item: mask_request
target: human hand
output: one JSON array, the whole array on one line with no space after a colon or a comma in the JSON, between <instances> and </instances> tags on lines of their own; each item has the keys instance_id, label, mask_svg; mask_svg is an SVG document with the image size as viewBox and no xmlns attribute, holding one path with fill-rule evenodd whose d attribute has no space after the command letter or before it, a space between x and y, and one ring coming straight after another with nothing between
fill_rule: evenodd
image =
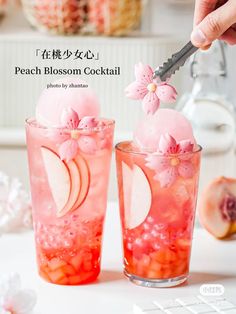
<instances>
[{"instance_id":1,"label":"human hand","mask_svg":"<svg viewBox=\"0 0 236 314\"><path fill-rule=\"evenodd\" d=\"M213 41L217 39L221 39L232 45L236 44L236 0L196 0L195 8L194 23L194 27L193 31L191 35L191 41L195 46L203 49L209 47Z\"/></svg>"}]
</instances>

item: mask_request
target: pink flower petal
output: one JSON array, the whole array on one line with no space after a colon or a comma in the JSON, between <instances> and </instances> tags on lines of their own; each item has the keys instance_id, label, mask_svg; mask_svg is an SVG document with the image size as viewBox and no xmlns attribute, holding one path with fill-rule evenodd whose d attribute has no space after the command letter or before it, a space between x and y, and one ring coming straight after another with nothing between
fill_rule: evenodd
<instances>
[{"instance_id":1,"label":"pink flower petal","mask_svg":"<svg viewBox=\"0 0 236 314\"><path fill-rule=\"evenodd\" d=\"M192 153L194 149L194 144L189 140L184 140L180 142L179 141L178 147L179 145L179 151L181 154L180 156L179 154L179 159L184 160L188 160L192 159L193 155Z\"/></svg>"},{"instance_id":2,"label":"pink flower petal","mask_svg":"<svg viewBox=\"0 0 236 314\"><path fill-rule=\"evenodd\" d=\"M98 147L97 148L97 144L94 138L90 136L81 136L78 141L79 149L83 152L87 154L94 154L96 151Z\"/></svg>"},{"instance_id":3,"label":"pink flower petal","mask_svg":"<svg viewBox=\"0 0 236 314\"><path fill-rule=\"evenodd\" d=\"M165 135L161 135L159 143L159 149L160 153L167 154L176 154L177 152L178 146L175 139L169 134L167 132Z\"/></svg>"},{"instance_id":4,"label":"pink flower petal","mask_svg":"<svg viewBox=\"0 0 236 314\"><path fill-rule=\"evenodd\" d=\"M194 144L189 140L183 140L178 143L179 147L179 152L182 153L186 153L193 152Z\"/></svg>"},{"instance_id":5,"label":"pink flower petal","mask_svg":"<svg viewBox=\"0 0 236 314\"><path fill-rule=\"evenodd\" d=\"M155 172L161 172L169 167L169 162L168 158L159 155L151 154L146 159L147 163L145 165L149 168L153 170L155 170Z\"/></svg>"},{"instance_id":6,"label":"pink flower petal","mask_svg":"<svg viewBox=\"0 0 236 314\"><path fill-rule=\"evenodd\" d=\"M20 291L19 291L14 295L4 304L4 308L12 313L20 314L31 313L36 303L36 294L31 290L22 290Z\"/></svg>"},{"instance_id":7,"label":"pink flower petal","mask_svg":"<svg viewBox=\"0 0 236 314\"><path fill-rule=\"evenodd\" d=\"M160 101L157 96L154 92L148 92L146 96L144 98L142 104L143 102L143 109L146 114L151 114L151 115L155 114L155 113L158 109L160 105Z\"/></svg>"},{"instance_id":8,"label":"pink flower petal","mask_svg":"<svg viewBox=\"0 0 236 314\"><path fill-rule=\"evenodd\" d=\"M59 153L61 160L66 160L68 162L76 157L76 156L78 152L78 142L74 139L70 139L61 144L59 148Z\"/></svg>"},{"instance_id":9,"label":"pink flower petal","mask_svg":"<svg viewBox=\"0 0 236 314\"><path fill-rule=\"evenodd\" d=\"M140 83L135 81L136 82L131 83L125 90L126 96L129 98L136 100L143 99L148 92L147 87L146 85Z\"/></svg>"},{"instance_id":10,"label":"pink flower petal","mask_svg":"<svg viewBox=\"0 0 236 314\"><path fill-rule=\"evenodd\" d=\"M76 129L78 127L79 123L79 117L76 111L75 112L72 108L68 108L63 110L61 116L61 120L62 126L67 128L70 129Z\"/></svg>"},{"instance_id":11,"label":"pink flower petal","mask_svg":"<svg viewBox=\"0 0 236 314\"><path fill-rule=\"evenodd\" d=\"M60 144L69 139L70 139L70 135L68 131L65 129L56 128L52 128L47 131L47 137L54 142L58 144Z\"/></svg>"},{"instance_id":12,"label":"pink flower petal","mask_svg":"<svg viewBox=\"0 0 236 314\"><path fill-rule=\"evenodd\" d=\"M140 63L135 65L135 73L136 81L137 81L142 84L146 86L151 83L153 82L153 76L154 72L152 68L148 65L145 65L140 62Z\"/></svg>"},{"instance_id":13,"label":"pink flower petal","mask_svg":"<svg viewBox=\"0 0 236 314\"><path fill-rule=\"evenodd\" d=\"M164 84L162 85L158 85L156 92L156 93L160 100L164 102L165 103L171 103L175 102L177 97L177 93L176 89L172 86L168 84Z\"/></svg>"},{"instance_id":14,"label":"pink flower petal","mask_svg":"<svg viewBox=\"0 0 236 314\"><path fill-rule=\"evenodd\" d=\"M154 177L155 180L159 181L162 188L165 187L170 187L176 180L178 176L178 172L176 167L171 167L171 166L161 172L156 174Z\"/></svg>"},{"instance_id":15,"label":"pink flower petal","mask_svg":"<svg viewBox=\"0 0 236 314\"><path fill-rule=\"evenodd\" d=\"M84 129L89 129L96 128L98 125L98 120L97 122L96 117L92 116L86 116L82 118L80 122L78 127Z\"/></svg>"},{"instance_id":16,"label":"pink flower petal","mask_svg":"<svg viewBox=\"0 0 236 314\"><path fill-rule=\"evenodd\" d=\"M191 178L193 177L194 173L194 167L192 163L188 161L181 161L178 167L178 171L180 176L186 179Z\"/></svg>"}]
</instances>

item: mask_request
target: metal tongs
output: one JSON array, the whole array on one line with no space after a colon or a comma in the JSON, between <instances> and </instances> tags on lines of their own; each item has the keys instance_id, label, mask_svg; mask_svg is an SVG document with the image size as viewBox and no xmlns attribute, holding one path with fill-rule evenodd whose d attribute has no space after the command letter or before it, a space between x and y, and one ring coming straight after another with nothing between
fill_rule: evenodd
<instances>
[{"instance_id":1,"label":"metal tongs","mask_svg":"<svg viewBox=\"0 0 236 314\"><path fill-rule=\"evenodd\" d=\"M188 58L198 50L198 48L194 46L193 45L190 40L179 52L178 52L172 55L172 57L167 60L164 64L156 69L154 73L154 77L152 78L160 80L161 82L165 82L167 80L178 70L183 66Z\"/></svg>"}]
</instances>

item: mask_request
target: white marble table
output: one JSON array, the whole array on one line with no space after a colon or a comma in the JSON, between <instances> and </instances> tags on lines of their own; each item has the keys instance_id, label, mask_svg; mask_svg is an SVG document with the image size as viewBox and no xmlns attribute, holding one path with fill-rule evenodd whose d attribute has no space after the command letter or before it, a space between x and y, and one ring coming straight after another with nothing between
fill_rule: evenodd
<instances>
[{"instance_id":1,"label":"white marble table","mask_svg":"<svg viewBox=\"0 0 236 314\"><path fill-rule=\"evenodd\" d=\"M1 273L8 273L14 271L19 272L25 287L33 288L36 292L38 297L36 309L38 314L79 314L93 314L91 313L119 314L132 313L132 309L133 303L144 301L173 298L184 296L189 296L198 295L200 286L204 283L215 283L224 285L226 296L236 301L236 241L218 241L214 239L203 230L199 229L195 229L191 268L191 275L188 283L176 288L166 289L155 289L139 287L134 285L126 280L122 273L121 243L118 207L116 203L109 203L108 208L104 243L102 271L98 281L89 285L72 287L58 286L46 283L38 277L36 270L34 246L33 236L32 232L18 235L5 235L0 238L0 267Z\"/></svg>"}]
</instances>

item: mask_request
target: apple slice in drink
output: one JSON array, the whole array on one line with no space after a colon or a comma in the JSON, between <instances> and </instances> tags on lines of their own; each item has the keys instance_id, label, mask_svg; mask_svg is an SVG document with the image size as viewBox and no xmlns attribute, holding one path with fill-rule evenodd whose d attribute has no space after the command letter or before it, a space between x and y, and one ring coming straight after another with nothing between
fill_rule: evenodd
<instances>
[{"instance_id":1,"label":"apple slice in drink","mask_svg":"<svg viewBox=\"0 0 236 314\"><path fill-rule=\"evenodd\" d=\"M55 153L51 150L45 147L41 147L42 158L43 158L45 169L47 176L52 195L56 205L58 211L61 211L65 206L68 201L70 195L71 187L69 170L63 161L61 161L60 157Z\"/></svg>"},{"instance_id":2,"label":"apple slice in drink","mask_svg":"<svg viewBox=\"0 0 236 314\"><path fill-rule=\"evenodd\" d=\"M81 206L85 199L88 193L90 182L90 172L87 163L84 158L79 155L77 155L76 159L75 157L75 162L80 173L81 179L81 186L80 193L74 205L73 206L73 210L77 209L80 205Z\"/></svg>"},{"instance_id":3,"label":"apple slice in drink","mask_svg":"<svg viewBox=\"0 0 236 314\"><path fill-rule=\"evenodd\" d=\"M70 211L76 202L79 196L81 188L81 180L80 173L79 169L77 165L73 160L69 162L63 162L60 158L56 153L49 149L45 147L41 147L41 151L48 179L48 181L51 191L54 200L57 208L57 216L61 217Z\"/></svg>"},{"instance_id":4,"label":"apple slice in drink","mask_svg":"<svg viewBox=\"0 0 236 314\"><path fill-rule=\"evenodd\" d=\"M152 199L152 195L150 185L146 176L143 170L138 166L134 165L132 170L126 163L122 162L123 187L124 195L124 200L125 222L127 229L132 229L137 227L144 222L149 213L151 207Z\"/></svg>"},{"instance_id":5,"label":"apple slice in drink","mask_svg":"<svg viewBox=\"0 0 236 314\"><path fill-rule=\"evenodd\" d=\"M71 187L70 196L68 200L68 201L63 209L57 211L57 216L60 217L61 217L68 213L68 212L73 210L73 207L77 200L80 196L80 192L82 187L81 175L76 163L72 160L68 162L65 162L69 170Z\"/></svg>"}]
</instances>

